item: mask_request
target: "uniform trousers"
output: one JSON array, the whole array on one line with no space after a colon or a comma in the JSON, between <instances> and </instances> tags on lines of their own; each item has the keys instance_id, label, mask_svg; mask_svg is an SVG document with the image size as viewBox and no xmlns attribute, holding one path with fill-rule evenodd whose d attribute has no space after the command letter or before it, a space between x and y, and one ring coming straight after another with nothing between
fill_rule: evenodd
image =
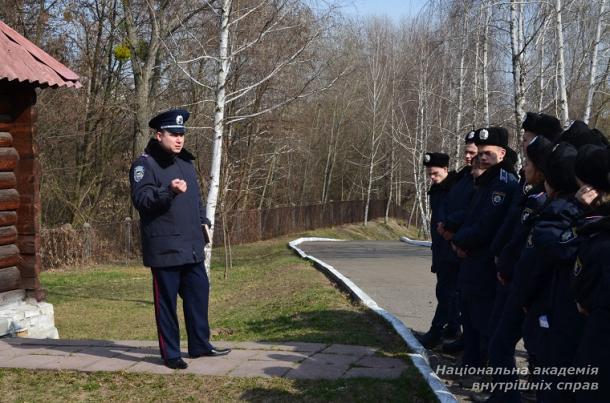
<instances>
[{"instance_id":1,"label":"uniform trousers","mask_svg":"<svg viewBox=\"0 0 610 403\"><path fill-rule=\"evenodd\" d=\"M200 355L213 349L210 343L210 329L208 319L209 282L203 262L178 266L157 268L151 268L153 279L153 288L155 312L160 352L162 357L165 361L181 357L179 324L177 314L177 297L179 294L183 301L183 309L188 340L188 349L189 355Z\"/></svg>"},{"instance_id":2,"label":"uniform trousers","mask_svg":"<svg viewBox=\"0 0 610 403\"><path fill-rule=\"evenodd\" d=\"M441 331L446 324L449 330L459 330L459 309L457 301L457 282L459 265L446 263L436 270L437 283L436 281L436 291L437 305L431 326L434 331Z\"/></svg>"}]
</instances>

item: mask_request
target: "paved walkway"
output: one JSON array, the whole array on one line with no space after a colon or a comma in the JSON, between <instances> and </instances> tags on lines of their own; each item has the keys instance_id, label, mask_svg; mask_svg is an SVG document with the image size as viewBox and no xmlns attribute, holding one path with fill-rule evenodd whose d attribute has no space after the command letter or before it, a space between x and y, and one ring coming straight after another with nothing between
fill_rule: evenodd
<instances>
[{"instance_id":1,"label":"paved walkway","mask_svg":"<svg viewBox=\"0 0 610 403\"><path fill-rule=\"evenodd\" d=\"M389 379L398 378L406 367L405 362L399 359L377 356L375 348L334 344L310 343L289 343L281 344L242 342L238 343L216 342L217 347L230 347L234 350L228 356L190 359L184 354L189 367L179 372L203 375L215 375L245 377L268 377L273 376L297 379L334 379L359 377ZM41 340L18 338L2 338L0 342L0 367L55 370L100 371L118 371L169 374L177 372L166 367L162 364L156 342L145 341Z\"/></svg>"},{"instance_id":2,"label":"paved walkway","mask_svg":"<svg viewBox=\"0 0 610 403\"><path fill-rule=\"evenodd\" d=\"M410 245L399 241L346 241L344 242L305 242L298 245L303 251L329 264L351 280L382 307L396 316L409 328L419 332L424 332L428 330L436 307L435 290L436 276L430 271L431 263L430 248Z\"/></svg>"}]
</instances>

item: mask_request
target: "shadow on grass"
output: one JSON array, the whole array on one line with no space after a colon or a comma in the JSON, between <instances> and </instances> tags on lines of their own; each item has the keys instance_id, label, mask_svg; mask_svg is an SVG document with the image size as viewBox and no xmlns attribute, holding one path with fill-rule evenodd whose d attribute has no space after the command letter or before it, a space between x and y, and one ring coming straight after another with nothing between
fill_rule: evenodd
<instances>
[{"instance_id":1,"label":"shadow on grass","mask_svg":"<svg viewBox=\"0 0 610 403\"><path fill-rule=\"evenodd\" d=\"M326 309L322 310L306 311L291 314L277 315L266 318L245 321L242 325L242 331L246 334L258 335L256 340L275 342L290 341L346 344L377 347L389 352L408 352L408 348L403 341L388 324L372 312L335 309Z\"/></svg>"},{"instance_id":2,"label":"shadow on grass","mask_svg":"<svg viewBox=\"0 0 610 403\"><path fill-rule=\"evenodd\" d=\"M80 293L71 293L52 291L52 290L48 292L48 296L53 297L61 297L73 299L91 299L111 301L120 302L129 302L142 304L149 305L153 306L153 301L151 300L132 299L124 298L120 298L95 294L97 295L87 295Z\"/></svg>"}]
</instances>

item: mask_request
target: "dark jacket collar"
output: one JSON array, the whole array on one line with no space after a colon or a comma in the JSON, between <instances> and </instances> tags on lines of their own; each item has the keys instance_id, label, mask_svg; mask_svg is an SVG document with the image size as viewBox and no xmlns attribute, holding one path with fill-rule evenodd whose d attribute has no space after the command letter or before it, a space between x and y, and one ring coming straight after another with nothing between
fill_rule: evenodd
<instances>
[{"instance_id":1,"label":"dark jacket collar","mask_svg":"<svg viewBox=\"0 0 610 403\"><path fill-rule=\"evenodd\" d=\"M149 155L162 167L166 167L175 162L175 158L179 158L185 161L191 161L196 158L187 150L183 148L180 153L176 155L168 152L163 149L160 144L159 141L153 138L154 139L150 139L145 149L145 153Z\"/></svg>"},{"instance_id":2,"label":"dark jacket collar","mask_svg":"<svg viewBox=\"0 0 610 403\"><path fill-rule=\"evenodd\" d=\"M451 188L458 178L458 174L454 171L450 171L445 179L441 182L437 184L432 184L428 192L428 194L435 193L433 192L442 191L447 192Z\"/></svg>"},{"instance_id":3,"label":"dark jacket collar","mask_svg":"<svg viewBox=\"0 0 610 403\"><path fill-rule=\"evenodd\" d=\"M481 175L475 180L475 184L484 186L489 184L496 178L500 176L500 171L503 169L510 174L516 175L513 167L507 161L503 161L489 168Z\"/></svg>"}]
</instances>

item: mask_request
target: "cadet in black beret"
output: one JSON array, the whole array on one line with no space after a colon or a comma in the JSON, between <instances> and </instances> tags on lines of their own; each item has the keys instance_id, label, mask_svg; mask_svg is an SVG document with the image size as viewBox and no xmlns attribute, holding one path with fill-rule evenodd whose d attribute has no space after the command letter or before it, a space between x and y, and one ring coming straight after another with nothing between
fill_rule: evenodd
<instances>
[{"instance_id":1,"label":"cadet in black beret","mask_svg":"<svg viewBox=\"0 0 610 403\"><path fill-rule=\"evenodd\" d=\"M522 144L524 152L530 141L537 136L542 136L544 137L553 143L557 142L563 130L560 122L556 117L542 113L527 112L526 116L522 124L522 128L524 131Z\"/></svg>"},{"instance_id":2,"label":"cadet in black beret","mask_svg":"<svg viewBox=\"0 0 610 403\"><path fill-rule=\"evenodd\" d=\"M178 294L182 299L188 342L188 352L191 358L226 355L231 350L215 348L210 342L210 330L208 318L209 282L204 265L205 226L211 225L203 207L198 177L193 164L194 156L184 148L185 130L184 123L189 119L189 112L183 109L175 109L158 114L149 121L149 125L155 132L142 155L133 162L130 173L131 194L133 205L139 211L141 229L143 264L151 268L153 280L153 296L160 352L166 366L173 369L185 369L188 365L182 358L178 317L176 313L176 306Z\"/></svg>"}]
</instances>

